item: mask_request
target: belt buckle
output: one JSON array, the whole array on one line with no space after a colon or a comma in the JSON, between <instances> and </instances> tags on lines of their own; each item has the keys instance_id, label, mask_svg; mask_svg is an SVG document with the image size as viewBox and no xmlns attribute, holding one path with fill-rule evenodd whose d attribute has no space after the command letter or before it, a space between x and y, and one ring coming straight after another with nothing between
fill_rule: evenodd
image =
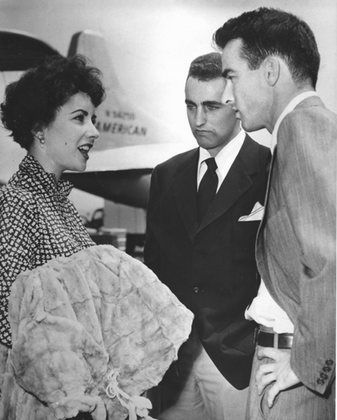
<instances>
[{"instance_id":1,"label":"belt buckle","mask_svg":"<svg viewBox=\"0 0 337 420\"><path fill-rule=\"evenodd\" d=\"M274 333L273 336L273 348L276 348L277 350L278 346L279 339L279 335L278 333Z\"/></svg>"}]
</instances>

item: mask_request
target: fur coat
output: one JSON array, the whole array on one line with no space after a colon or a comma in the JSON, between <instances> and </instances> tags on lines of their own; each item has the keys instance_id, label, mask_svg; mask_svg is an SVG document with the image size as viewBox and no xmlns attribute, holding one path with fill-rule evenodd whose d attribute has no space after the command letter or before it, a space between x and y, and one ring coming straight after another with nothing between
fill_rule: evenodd
<instances>
[{"instance_id":1,"label":"fur coat","mask_svg":"<svg viewBox=\"0 0 337 420\"><path fill-rule=\"evenodd\" d=\"M193 316L157 278L154 273L139 261L109 245L89 247L68 257L58 257L33 270L22 273L14 282L9 303L9 317L12 330L13 346L9 354L4 378L0 408L0 419L13 420L50 420L71 418L82 412L90 412L93 418L99 420L122 420L133 412L142 413L142 393L159 383L163 375L177 355L178 348L189 336Z\"/></svg>"}]
</instances>

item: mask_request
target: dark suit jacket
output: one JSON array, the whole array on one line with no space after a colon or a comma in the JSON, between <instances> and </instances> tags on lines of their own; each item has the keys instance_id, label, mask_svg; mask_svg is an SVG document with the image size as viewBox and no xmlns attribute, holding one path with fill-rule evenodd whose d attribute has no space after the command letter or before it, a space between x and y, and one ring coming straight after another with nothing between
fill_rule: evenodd
<instances>
[{"instance_id":1,"label":"dark suit jacket","mask_svg":"<svg viewBox=\"0 0 337 420\"><path fill-rule=\"evenodd\" d=\"M266 211L259 234L257 245L257 259L260 272L269 291L274 298L286 312L294 324L294 340L291 352L291 365L296 374L304 385L323 395L329 388L334 379L335 363L335 314L336 260L336 159L337 115L326 109L319 97L311 97L306 99L284 118L278 130L277 153L274 158Z\"/></svg>"},{"instance_id":2,"label":"dark suit jacket","mask_svg":"<svg viewBox=\"0 0 337 420\"><path fill-rule=\"evenodd\" d=\"M219 370L234 387L241 389L248 385L253 351L253 334L254 324L244 319L244 310L256 294L259 283L254 254L255 240L259 221L243 222L237 221L241 216L250 214L256 202L264 203L268 165L270 158L270 151L247 136L239 153L202 222L198 227L196 206L197 184L197 170L199 150L195 149L178 155L159 165L153 170L147 220L147 233L145 249L145 262L157 275L195 315L195 325L199 337L204 347Z\"/></svg>"}]
</instances>

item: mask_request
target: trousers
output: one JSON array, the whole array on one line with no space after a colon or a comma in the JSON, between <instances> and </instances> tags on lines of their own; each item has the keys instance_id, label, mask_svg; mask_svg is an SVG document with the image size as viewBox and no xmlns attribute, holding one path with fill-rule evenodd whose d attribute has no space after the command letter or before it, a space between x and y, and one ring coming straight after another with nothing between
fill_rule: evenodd
<instances>
[{"instance_id":1,"label":"trousers","mask_svg":"<svg viewBox=\"0 0 337 420\"><path fill-rule=\"evenodd\" d=\"M246 403L248 391L248 387L244 390L238 390L231 385L222 375L216 367L201 344L197 356L194 360L185 382L174 404L164 410L159 416L159 420L243 420L245 416Z\"/></svg>"}]
</instances>

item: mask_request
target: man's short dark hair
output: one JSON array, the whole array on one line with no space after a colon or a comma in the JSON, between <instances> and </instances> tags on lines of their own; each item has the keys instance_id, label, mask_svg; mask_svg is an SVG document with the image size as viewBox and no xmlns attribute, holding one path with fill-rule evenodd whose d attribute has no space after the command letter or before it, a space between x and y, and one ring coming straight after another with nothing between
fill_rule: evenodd
<instances>
[{"instance_id":1,"label":"man's short dark hair","mask_svg":"<svg viewBox=\"0 0 337 420\"><path fill-rule=\"evenodd\" d=\"M190 77L203 81L207 81L222 77L222 69L221 54L217 52L213 52L197 57L191 62L187 78Z\"/></svg>"},{"instance_id":2,"label":"man's short dark hair","mask_svg":"<svg viewBox=\"0 0 337 420\"><path fill-rule=\"evenodd\" d=\"M223 49L228 42L234 39L242 39L241 57L247 60L248 64L251 69L257 69L265 58L270 55L277 55L283 58L288 65L290 71L295 82L300 83L309 79L314 88L316 85L318 72L320 61L320 57L313 32L307 24L296 16L284 11L278 9L262 7L252 11L246 12L235 18L230 19L214 33L213 38L217 46Z\"/></svg>"}]
</instances>

